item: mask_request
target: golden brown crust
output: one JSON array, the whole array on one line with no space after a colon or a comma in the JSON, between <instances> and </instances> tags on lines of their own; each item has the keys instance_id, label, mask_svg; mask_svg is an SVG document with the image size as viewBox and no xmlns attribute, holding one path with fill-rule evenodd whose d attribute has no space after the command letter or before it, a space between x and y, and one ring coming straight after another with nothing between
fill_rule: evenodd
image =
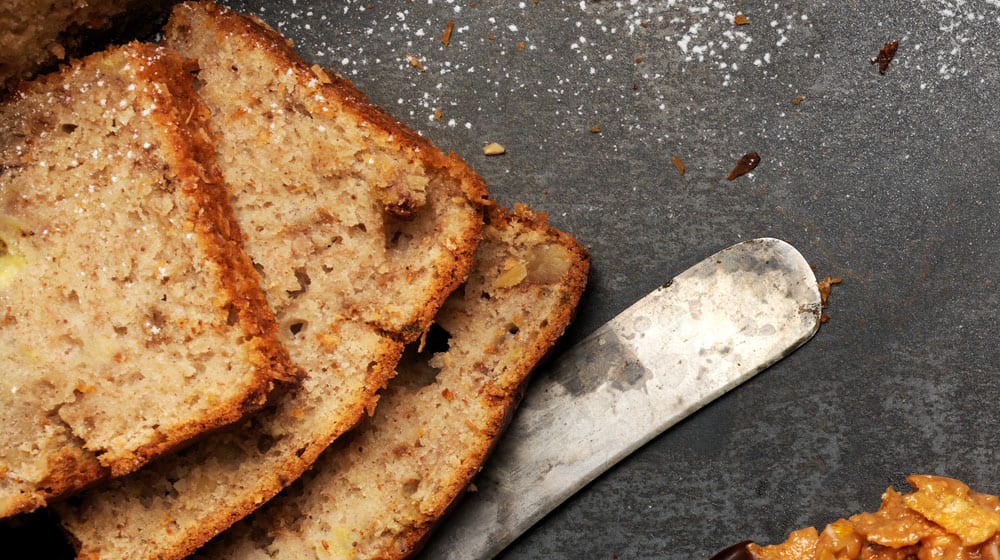
<instances>
[{"instance_id":1,"label":"golden brown crust","mask_svg":"<svg viewBox=\"0 0 1000 560\"><path fill-rule=\"evenodd\" d=\"M54 454L47 461L48 471L45 477L39 481L37 492L32 495L24 495L24 502L14 511L21 512L29 512L47 505L50 501L58 499L92 485L110 476L110 469L102 465L93 454L85 450L81 447L65 447Z\"/></svg>"},{"instance_id":2,"label":"golden brown crust","mask_svg":"<svg viewBox=\"0 0 1000 560\"><path fill-rule=\"evenodd\" d=\"M61 87L106 71L111 75L131 73L132 86L136 88L137 112L148 110L152 133L160 136L157 145L164 162L163 181L177 189L190 204L189 229L199 240L200 251L213 263L206 285L217 281L224 292L216 295L222 303L216 313L225 325L223 306L230 303L243 341L249 348L250 382L238 381L247 391L216 402L218 408L204 408L210 412L179 421L168 430L153 426L150 434L129 447L107 447L71 433L68 420L53 412L48 420L62 428L73 443L47 457L47 469L38 480L37 494L23 499L4 512L27 511L107 477L124 475L200 434L232 422L262 405L274 379L290 379L295 371L276 335L276 326L250 262L240 247L240 239L214 159L214 150L204 130L207 112L193 91L190 62L161 47L136 43L93 55L65 67L58 72L21 85L9 103L13 104L32 95L43 97L53 91L70 97L70 89ZM86 82L77 84L82 92L93 85ZM247 365L240 356L238 370ZM83 388L82 395L96 388Z\"/></svg>"},{"instance_id":3,"label":"golden brown crust","mask_svg":"<svg viewBox=\"0 0 1000 560\"><path fill-rule=\"evenodd\" d=\"M344 104L353 108L361 119L368 120L392 134L404 138L412 151L423 153L425 162L432 167L447 171L450 176L462 184L467 197L471 200L487 204L488 193L485 182L455 152L450 152L447 156L427 139L403 125L382 108L372 103L364 93L357 89L349 79L338 73L330 75L332 89L337 91Z\"/></svg>"},{"instance_id":4,"label":"golden brown crust","mask_svg":"<svg viewBox=\"0 0 1000 560\"><path fill-rule=\"evenodd\" d=\"M77 549L77 560L99 560L113 558L154 557L160 560L179 560L186 557L210 539L253 512L265 501L286 487L315 461L316 457L330 444L334 436L347 431L373 409L378 398L377 392L394 373L394 367L402 351L402 345L386 337L367 378L363 397L357 398L348 411L343 412L337 424L329 428L328 437L314 439L296 453L288 453L277 457L271 456L266 470L249 470L244 473L254 478L245 485L254 491L241 493L232 488L226 492L225 508L214 510L211 515L202 515L196 526L176 529L167 541L134 543L126 550L112 549L108 542L88 537L79 530L95 522L87 516L93 514L93 509L87 506L87 502L111 502L121 497L97 487L93 494L85 493L77 504L63 503L55 506ZM155 488L178 467L183 469L202 463L206 456L217 453L228 445L241 448L254 440L241 435L241 431L257 429L266 422L259 419L259 415L278 414L269 407L247 422L236 426L232 433L220 432L208 437L214 445L206 448L199 443L178 453L179 459L167 458L112 484L112 488L118 488L118 482L137 488ZM161 525L170 526L171 520L145 517L149 525L137 528L141 532L147 532L157 539L160 535ZM105 514L99 526L113 531L112 524L126 521L133 525L140 520L132 517L110 518ZM279 395L271 399L275 406L281 406L284 399ZM302 391L301 387L288 387L289 392ZM234 496L238 503L231 501Z\"/></svg>"},{"instance_id":5,"label":"golden brown crust","mask_svg":"<svg viewBox=\"0 0 1000 560\"><path fill-rule=\"evenodd\" d=\"M313 469L284 494L200 552L198 558L235 559L264 551L278 557L299 557L325 548L331 557L389 560L414 554L434 526L468 486L511 417L530 372L565 330L586 283L590 257L572 237L544 224L544 215L520 206L510 213L497 207L492 210L469 282L453 294L435 320L448 335L446 350L437 342L427 355L405 357L398 377L387 387L374 417L330 448Z\"/></svg>"},{"instance_id":6,"label":"golden brown crust","mask_svg":"<svg viewBox=\"0 0 1000 560\"><path fill-rule=\"evenodd\" d=\"M7 0L0 4L0 93L20 80L31 79L36 73L55 69L57 64L86 54L97 45L126 42L129 38L141 37L157 28L174 0L103 0L99 2L78 2L74 0Z\"/></svg>"},{"instance_id":7,"label":"golden brown crust","mask_svg":"<svg viewBox=\"0 0 1000 560\"><path fill-rule=\"evenodd\" d=\"M447 171L448 175L460 182L468 199L477 204L483 204L488 196L485 182L453 152L447 156L429 141L401 123L382 108L374 104L346 78L339 74L323 75L323 87L334 105L340 110L353 115L357 122L364 122L373 128L381 129L385 134L402 140L400 144L411 154L432 168ZM296 52L286 39L260 19L248 17L211 2L187 2L177 7L174 12L175 21L183 17L184 10L197 8L205 11L214 18L221 32L240 36L253 43L261 50L268 51L280 60L279 65L289 68L303 76L315 76L315 72Z\"/></svg>"},{"instance_id":8,"label":"golden brown crust","mask_svg":"<svg viewBox=\"0 0 1000 560\"><path fill-rule=\"evenodd\" d=\"M526 389L531 373L551 350L573 318L580 298L585 290L589 273L590 255L571 235L554 228L547 223L547 215L517 203L511 212L498 205L491 206L487 214L488 227L503 231L513 227L538 232L549 242L565 248L571 255L571 265L560 282L561 286L559 293L561 300L534 342L523 349L521 356L501 377L483 391L482 399L490 413L488 422L480 428L485 437L481 438L476 446L467 450L462 461L462 468L456 469L450 484L438 491L438 500L425 509L426 517L404 534L391 546L374 555L385 560L413 557L432 533L434 526L442 520L473 481L511 419Z\"/></svg>"},{"instance_id":9,"label":"golden brown crust","mask_svg":"<svg viewBox=\"0 0 1000 560\"><path fill-rule=\"evenodd\" d=\"M352 115L355 121L371 131L378 131L383 138L391 138L393 144L399 147L399 157L405 160L419 160L429 171L449 178L460 185L467 203L478 209L485 209L491 205L485 181L454 152L446 155L428 140L400 122L383 109L374 104L346 78L338 74L315 70L305 62L279 33L257 18L246 16L211 2L187 2L176 6L169 25L182 34L191 25L186 12L195 10L202 11L212 18L215 30L220 36L237 36L273 58L276 66L295 74L300 85L307 89L316 88L326 100L318 104L333 108L338 113ZM397 332L405 343L414 340L430 325L437 310L450 293L466 278L471 268L475 249L482 234L482 221L476 220L469 223L465 236L467 242L450 253L451 266L441 266L435 281L437 300L424 307L423 313L410 324L402 326ZM386 208L387 213L394 214L393 208Z\"/></svg>"},{"instance_id":10,"label":"golden brown crust","mask_svg":"<svg viewBox=\"0 0 1000 560\"><path fill-rule=\"evenodd\" d=\"M224 516L206 516L197 529L185 535L184 541L175 546L158 551L158 557L162 560L179 560L188 556L205 543L259 508L262 502L276 495L290 484L309 468L336 437L352 428L367 414L371 413L378 399L378 393L395 373L395 366L401 355L404 346L387 340L381 357L365 379L364 395L353 402L349 410L344 412L339 420L324 436L313 439L296 454L283 457L281 464L274 464L271 473L274 477L265 484L257 484L253 495L244 495L239 507L223 510ZM101 558L100 554L95 553L94 560Z\"/></svg>"},{"instance_id":11,"label":"golden brown crust","mask_svg":"<svg viewBox=\"0 0 1000 560\"><path fill-rule=\"evenodd\" d=\"M370 102L367 96L355 87L349 79L337 73L329 75L332 88L340 94L344 103L355 110L363 118L375 123L390 134L407 139L412 151L420 155L428 167L442 173L460 184L467 199L479 207L487 215L495 205L489 198L486 183L462 158L451 151L446 157L443 152L426 139L399 122L382 108ZM402 330L404 344L413 342L429 328L438 310L450 294L465 281L474 263L474 254L482 236L481 222L476 222L476 229L468 231L470 242L451 252L452 266L441 268L446 274L437 279L437 298L426 307L413 323Z\"/></svg>"},{"instance_id":12,"label":"golden brown crust","mask_svg":"<svg viewBox=\"0 0 1000 560\"><path fill-rule=\"evenodd\" d=\"M255 370L255 383L249 387L245 397L208 421L194 421L173 431L170 435L137 449L131 457L108 464L112 476L122 476L200 434L231 423L262 407L275 381L295 381L302 375L292 363L285 348L277 340L277 324L261 289L259 276L241 247L242 236L228 201L222 176L215 162L215 150L208 133L209 111L199 99L193 87L194 63L165 48L141 43L133 43L125 47L129 55L142 62L139 76L153 83L163 84L165 91L152 88L155 108L149 117L157 122L164 135L163 148L173 152L175 164L168 172L191 201L188 219L192 230L199 238L206 258L215 263L226 297L224 306L232 309L246 338L252 345L250 356Z\"/></svg>"},{"instance_id":13,"label":"golden brown crust","mask_svg":"<svg viewBox=\"0 0 1000 560\"><path fill-rule=\"evenodd\" d=\"M385 294L361 291L355 283L347 291L361 295L348 303L361 309L340 310L339 285L326 293L314 287L325 282L317 269L309 273L313 286L287 306L275 304L279 322L300 318L285 316L283 309L294 309L318 293L333 310L329 317L300 317L310 323L307 336L339 335L335 332L321 333L325 322L358 321L382 336L378 358L357 357L359 341L345 343L356 356L345 368L306 362L291 350L310 374L309 382L319 383L322 376L350 378L350 396L325 394L310 395L313 385L272 399L275 408L268 407L246 425L243 436L220 433L164 462L164 469L202 466L211 449L228 447L217 442L231 436L232 447L253 447L254 437L274 431L283 434L272 452L250 452L239 468L227 466L209 472L224 473L228 481L238 469L242 474L237 488L218 500L206 499L202 491L177 493L187 518L197 517L197 523L142 521L148 507L122 507L129 512L119 515L112 508L102 509L100 525L86 518L110 501L139 503L129 497L169 477L147 470L106 492L95 491L81 508L62 508L67 525L82 542L81 557L111 556L104 547L118 546L107 541L139 530L134 542L165 531L170 534L153 542L137 544L130 554L152 554L164 558L178 558L251 511L299 476L334 438L350 428L375 407L377 393L392 374L404 341L414 340L425 330L447 295L467 277L483 227L481 208L486 202L484 182L456 157L445 157L438 149L366 101L347 81L337 78L324 84L277 34L251 19L210 4L186 4L178 7L165 32L167 44L200 59L202 91L215 120L208 123L221 147L227 141L228 126L240 126L240 132L257 129L240 100L231 105L232 93L263 97L271 86L289 96L277 100L303 106L311 115L309 123L334 128L345 114L352 123L343 129L360 128L360 153L374 153L397 167L415 168L427 184L422 196L398 202L376 197L386 215L379 234L373 219L367 231L385 255L355 263L357 273L381 279L377 286L401 294L399 311L384 311L370 303ZM201 54L220 45L266 67L273 66L283 79L258 88L250 77L236 85L220 79L226 91L216 92L211 78L231 70L228 57L223 64ZM250 254L263 271L266 285L271 270L296 266L253 236L262 229L286 231L270 212L244 224ZM245 186L229 174L242 167L238 156L227 159L225 148L220 147L220 162L229 181L238 219L244 220L259 207L258 195L272 202L290 195ZM318 430L315 424L299 425L292 421L300 400L319 398L330 404L316 417L328 423ZM434 259L392 246L392 231L408 236L410 246L427 246ZM359 187L335 183L324 176L315 181L329 192ZM232 150L270 150L250 139ZM330 198L313 197L310 208L327 208ZM174 506L173 497L162 500L165 512ZM241 113L239 125L230 125L232 113ZM332 224L339 210L332 206L328 215ZM276 283L279 299L289 293ZM210 512L196 511L208 504L215 508ZM322 154L326 144L310 146ZM281 121L296 132L294 121ZM419 280L420 290L412 288L412 280ZM305 150L294 153L308 160ZM308 190L312 184L295 182ZM330 355L339 344L330 343ZM363 361L372 359L366 372Z\"/></svg>"}]
</instances>

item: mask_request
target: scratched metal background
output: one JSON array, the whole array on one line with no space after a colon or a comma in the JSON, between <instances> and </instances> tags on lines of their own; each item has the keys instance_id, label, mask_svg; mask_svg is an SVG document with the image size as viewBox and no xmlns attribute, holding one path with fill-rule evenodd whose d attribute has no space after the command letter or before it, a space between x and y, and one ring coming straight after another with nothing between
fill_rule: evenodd
<instances>
[{"instance_id":1,"label":"scratched metal background","mask_svg":"<svg viewBox=\"0 0 1000 560\"><path fill-rule=\"evenodd\" d=\"M844 277L831 296L828 322L806 347L655 440L576 496L509 548L502 559L649 558L698 559L736 540L779 541L793 529L876 507L887 484L905 488L904 474L923 471L957 477L983 492L1000 493L1000 470L995 452L1000 446L1000 345L997 340L999 278L1000 126L1000 3L995 0L903 1L521 1L324 2L316 0L232 1L233 6L255 13L293 38L306 57L348 75L377 102L445 149L459 153L488 180L494 198L505 205L520 201L550 213L552 223L576 235L593 253L592 285L565 343L579 339L670 277L725 245L758 236L778 236L798 247L823 275ZM754 149L764 160L753 174L728 183L724 177L738 157ZM898 55L883 76L868 61L889 40L899 40ZM489 141L505 145L506 155L487 158L480 150ZM449 19L455 21L450 46L439 41ZM748 16L749 25L733 26L736 11ZM684 176L671 165L672 155L684 160Z\"/></svg>"},{"instance_id":2,"label":"scratched metal background","mask_svg":"<svg viewBox=\"0 0 1000 560\"><path fill-rule=\"evenodd\" d=\"M521 201L550 214L552 223L575 234L594 255L590 289L564 342L571 344L666 280L709 254L738 241L760 236L777 236L798 247L823 275L844 277L831 296L828 324L801 350L664 434L589 486L511 546L501 559L699 559L737 540L780 541L790 530L876 507L886 485L904 487L906 473L923 472L956 476L982 492L999 493L1000 406L998 322L1000 129L1000 3L996 0L857 1L661 0L651 1L411 1L231 0L227 4L256 14L291 37L307 59L342 72L380 104L439 145L464 157L489 182L493 198L506 205ZM763 156L757 171L729 183L723 179L737 158L752 149ZM899 51L885 76L868 61L889 40L899 40ZM506 155L485 158L481 148L491 141L506 146ZM449 46L439 41L449 19L455 22ZM683 177L670 162L675 155L686 164ZM749 25L733 25L737 11L748 16Z\"/></svg>"}]
</instances>

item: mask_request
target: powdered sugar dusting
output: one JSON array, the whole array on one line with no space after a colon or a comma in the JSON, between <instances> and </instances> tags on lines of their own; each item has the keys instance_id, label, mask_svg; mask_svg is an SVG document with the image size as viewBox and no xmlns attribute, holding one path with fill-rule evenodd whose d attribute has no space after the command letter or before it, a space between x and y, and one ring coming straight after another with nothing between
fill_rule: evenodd
<instances>
[{"instance_id":1,"label":"powdered sugar dusting","mask_svg":"<svg viewBox=\"0 0 1000 560\"><path fill-rule=\"evenodd\" d=\"M994 25L1000 21L996 8L1000 7L1000 0L938 0L933 3L939 19L939 29L947 42L938 49L935 55L937 73L940 78L947 80L959 76L969 76L970 68L965 55L967 51L975 46L978 26L984 23Z\"/></svg>"},{"instance_id":2,"label":"powdered sugar dusting","mask_svg":"<svg viewBox=\"0 0 1000 560\"><path fill-rule=\"evenodd\" d=\"M923 10L931 27L903 33L900 38L900 53L893 64L900 66L918 79L920 91L934 91L951 80L968 78L975 74L977 66L990 61L990 50L984 48L984 43L1000 23L1000 0L937 0L920 3L918 9Z\"/></svg>"},{"instance_id":3,"label":"powdered sugar dusting","mask_svg":"<svg viewBox=\"0 0 1000 560\"><path fill-rule=\"evenodd\" d=\"M606 2L580 2L573 4L522 2L498 11L455 0L431 0L389 6L352 1L337 4L336 13L320 13L318 8L271 11L266 5L257 9L258 15L297 41L298 48L313 61L332 68L364 85L364 81L392 71L394 112L415 126L476 130L478 119L469 119L468 106L475 104L475 113L491 119L508 110L503 100L518 97L528 105L552 107L555 114L566 117L556 125L575 132L612 119L628 130L641 130L644 124L626 115L609 115L596 107L626 107L638 96L653 97L651 105L665 111L671 91L663 86L666 81L696 79L713 88L736 88L747 75L776 76L775 66L787 50L802 47L802 35L814 25L808 14L776 6L748 15L749 24L738 25L732 3L716 1ZM336 26L336 41L329 40L315 30ZM447 46L440 40L449 20L453 22ZM561 61L539 73L532 65L542 63L551 65L553 60ZM454 118L458 106L466 119Z\"/></svg>"},{"instance_id":4,"label":"powdered sugar dusting","mask_svg":"<svg viewBox=\"0 0 1000 560\"><path fill-rule=\"evenodd\" d=\"M650 33L656 40L650 44L651 48L675 47L680 53L679 63L688 64L707 64L720 72L722 87L729 87L733 82L734 75L753 70L768 73L770 66L781 48L795 45L793 40L799 28L812 28L812 23L807 14L777 6L750 14L734 11L732 3L715 1L702 4L672 2L652 8L647 6L630 14L630 30ZM681 67L680 72L685 72L687 68Z\"/></svg>"},{"instance_id":5,"label":"powdered sugar dusting","mask_svg":"<svg viewBox=\"0 0 1000 560\"><path fill-rule=\"evenodd\" d=\"M462 0L424 0L388 4L349 0L332 5L315 0L293 0L276 5L254 0L260 4L235 8L253 12L294 40L306 59L346 75L378 103L422 133L432 132L439 145L478 157L483 146L496 141L507 147L507 154L488 163L499 167L522 151L574 157L574 146L598 146L609 157L653 146L666 153L690 154L700 146L727 144L729 153L714 153L706 167L727 166L744 153L764 143L794 142L806 116L825 101L844 108L858 91L883 93L931 91L972 77L990 50L974 48L1000 23L999 0L937 0L922 3L901 14L870 4L845 11L828 2L756 3L752 6L714 0L613 0L568 2L526 1L506 4L500 9ZM883 77L866 62L889 40L899 40L899 52ZM763 167L787 165L772 153L765 155ZM689 178L703 163L688 160Z\"/></svg>"}]
</instances>

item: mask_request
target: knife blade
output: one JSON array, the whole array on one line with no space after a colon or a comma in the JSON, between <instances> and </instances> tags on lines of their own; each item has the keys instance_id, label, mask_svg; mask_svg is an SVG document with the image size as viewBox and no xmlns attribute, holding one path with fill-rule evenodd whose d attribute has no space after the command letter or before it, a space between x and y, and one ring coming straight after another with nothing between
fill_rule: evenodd
<instances>
[{"instance_id":1,"label":"knife blade","mask_svg":"<svg viewBox=\"0 0 1000 560\"><path fill-rule=\"evenodd\" d=\"M819 329L821 308L820 296L812 269L795 248L779 239L761 238L736 244L701 261L640 300L554 360L547 369L538 372L506 432L475 482L478 491L467 493L423 549L422 558L462 560L491 558L563 501L652 438L801 346Z\"/></svg>"}]
</instances>

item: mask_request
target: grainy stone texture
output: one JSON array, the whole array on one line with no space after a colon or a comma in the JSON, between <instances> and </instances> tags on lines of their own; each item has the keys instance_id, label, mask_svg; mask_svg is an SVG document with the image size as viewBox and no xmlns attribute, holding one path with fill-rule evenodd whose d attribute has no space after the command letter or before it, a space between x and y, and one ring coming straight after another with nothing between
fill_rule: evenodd
<instances>
[{"instance_id":1,"label":"grainy stone texture","mask_svg":"<svg viewBox=\"0 0 1000 560\"><path fill-rule=\"evenodd\" d=\"M576 234L593 253L591 288L564 343L575 342L667 279L725 245L764 234L791 242L816 266L818 274L844 277L831 296L828 322L804 348L652 442L565 504L511 547L501 560L577 558L699 559L737 540L779 541L792 529L875 507L887 483L906 489L905 473L926 472L959 477L981 492L1000 493L993 451L999 447L1000 347L996 341L999 274L1000 120L994 105L1000 86L1000 8L994 0L849 2L739 2L750 24L733 26L736 3L701 0L566 2L485 2L339 3L333 9L316 0L232 2L259 15L289 35L313 61L339 69L375 100L442 146L465 157L489 182L493 197L506 204L519 200L551 213L554 225ZM763 158L756 171L730 182L724 179L739 157L753 149ZM868 61L889 40L899 40L898 53L884 76ZM503 156L484 157L482 147L494 141L507 148ZM440 43L449 18L455 22L448 47ZM678 175L670 156L681 157L687 173Z\"/></svg>"},{"instance_id":2,"label":"grainy stone texture","mask_svg":"<svg viewBox=\"0 0 1000 560\"><path fill-rule=\"evenodd\" d=\"M493 197L507 205L519 200L551 213L553 225L575 234L593 253L591 288L564 343L576 342L643 295L712 252L744 239L768 234L791 242L817 267L817 276L843 276L830 298L829 321L807 346L661 436L592 484L515 543L499 560L644 558L698 560L739 539L778 542L792 529L875 508L887 483L906 489L905 473L925 472L959 477L980 492L1000 493L994 450L1000 446L998 317L1000 166L1000 120L994 103L1000 87L1000 7L996 0L738 2L750 24L732 25L737 3L704 0L471 2L442 0L409 2L258 0L227 3L258 15L295 40L306 58L344 73L377 102L440 145L465 157L489 182ZM739 157L752 149L763 158L756 171L730 182L724 179ZM868 61L889 40L899 40L898 53L884 76ZM493 141L506 147L502 156L485 157L482 148ZM449 20L455 21L448 47L440 42ZM679 175L670 157L682 158L686 172Z\"/></svg>"}]
</instances>

